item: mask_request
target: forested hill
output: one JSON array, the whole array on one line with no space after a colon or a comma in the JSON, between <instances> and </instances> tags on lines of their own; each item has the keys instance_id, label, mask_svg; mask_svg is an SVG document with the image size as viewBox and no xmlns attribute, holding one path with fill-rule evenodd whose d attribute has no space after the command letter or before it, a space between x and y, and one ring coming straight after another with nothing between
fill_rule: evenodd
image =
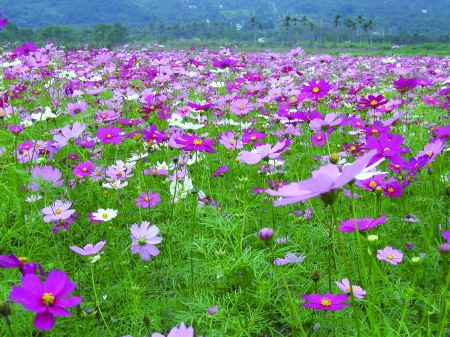
<instances>
[{"instance_id":1,"label":"forested hill","mask_svg":"<svg viewBox=\"0 0 450 337\"><path fill-rule=\"evenodd\" d=\"M230 25L248 24L250 18L255 17L258 22L264 23L264 29L279 28L286 16L300 17L307 16L308 20L320 24L331 24L337 14L341 15L341 25L348 18L354 19L359 15L372 19L376 30L389 30L385 33L405 30L414 33L437 35L450 33L450 0L444 0L270 0L88 0L22 0L18 1L0 0L0 10L11 22L20 27L34 28L53 25L62 25L76 27L91 25L102 22L107 23L119 22L132 26L147 26L150 22L179 23L208 21L225 21Z\"/></svg>"}]
</instances>

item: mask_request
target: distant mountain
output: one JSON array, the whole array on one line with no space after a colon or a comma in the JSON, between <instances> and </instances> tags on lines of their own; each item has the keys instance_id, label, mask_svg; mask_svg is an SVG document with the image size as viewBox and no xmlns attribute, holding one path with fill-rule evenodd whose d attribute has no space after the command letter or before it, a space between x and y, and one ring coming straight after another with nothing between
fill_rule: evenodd
<instances>
[{"instance_id":1,"label":"distant mountain","mask_svg":"<svg viewBox=\"0 0 450 337\"><path fill-rule=\"evenodd\" d=\"M18 1L0 0L0 8L3 16L19 27L32 28L55 25L64 25L73 27L90 26L100 22L107 23L120 22L130 26L146 26L151 22L178 23L214 21L225 21L231 25L247 24L254 15L259 22L270 22L265 28L280 27L286 15L299 18L305 16L317 24L331 24L336 15L340 14L339 24L343 26L348 18L355 20L357 16L362 14L365 19L373 19L374 31L389 33L407 30L411 33L435 35L450 34L450 0L444 0L270 0L106 0L22 0Z\"/></svg>"}]
</instances>

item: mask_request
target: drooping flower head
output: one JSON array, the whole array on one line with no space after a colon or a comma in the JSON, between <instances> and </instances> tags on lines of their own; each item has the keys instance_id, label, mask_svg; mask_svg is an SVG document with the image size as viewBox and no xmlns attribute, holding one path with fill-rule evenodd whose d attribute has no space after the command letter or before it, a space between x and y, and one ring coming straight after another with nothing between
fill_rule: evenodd
<instances>
[{"instance_id":1,"label":"drooping flower head","mask_svg":"<svg viewBox=\"0 0 450 337\"><path fill-rule=\"evenodd\" d=\"M36 274L37 269L39 269L40 275L43 276L45 275L41 265L36 262L29 262L27 257L18 257L12 253L8 256L0 255L0 268L18 268L22 273L22 275L32 274Z\"/></svg>"},{"instance_id":2,"label":"drooping flower head","mask_svg":"<svg viewBox=\"0 0 450 337\"><path fill-rule=\"evenodd\" d=\"M363 299L366 294L366 291L365 291L359 286L354 285L350 286L350 281L346 278L341 281L343 282L335 281L335 282L338 287L344 292L347 294L352 294L357 298Z\"/></svg>"},{"instance_id":3,"label":"drooping flower head","mask_svg":"<svg viewBox=\"0 0 450 337\"><path fill-rule=\"evenodd\" d=\"M356 220L358 230L361 231L368 230L385 222L386 220L386 216L384 215L376 219L370 218L356 219L342 220L341 223L342 224L339 228L339 231L344 232L352 232L356 231L355 220Z\"/></svg>"},{"instance_id":4,"label":"drooping flower head","mask_svg":"<svg viewBox=\"0 0 450 337\"><path fill-rule=\"evenodd\" d=\"M335 191L353 180L355 176L362 172L376 153L376 151L372 151L359 158L352 164L343 167L342 173L337 166L333 164L328 164L320 168L312 173L312 177L298 183L293 183L283 186L277 190L266 189L266 193L272 196L280 196L284 199L274 201L274 206L278 206L290 204L297 202L301 202L317 196L321 196L324 202L329 203L333 202L336 195Z\"/></svg>"},{"instance_id":5,"label":"drooping flower head","mask_svg":"<svg viewBox=\"0 0 450 337\"><path fill-rule=\"evenodd\" d=\"M20 303L29 311L36 313L34 320L34 326L41 330L50 330L54 324L54 316L72 316L72 314L64 308L77 306L82 301L82 297L66 297L75 289L76 284L71 281L64 272L57 270L51 270L44 284L39 277L33 274L28 274L22 277L21 282L23 286L13 286L10 295L11 300Z\"/></svg>"},{"instance_id":6,"label":"drooping flower head","mask_svg":"<svg viewBox=\"0 0 450 337\"><path fill-rule=\"evenodd\" d=\"M99 241L94 247L92 244L88 244L82 249L76 246L69 246L70 249L75 252L81 255L86 256L91 256L97 254L103 247L106 243L106 241Z\"/></svg>"}]
</instances>

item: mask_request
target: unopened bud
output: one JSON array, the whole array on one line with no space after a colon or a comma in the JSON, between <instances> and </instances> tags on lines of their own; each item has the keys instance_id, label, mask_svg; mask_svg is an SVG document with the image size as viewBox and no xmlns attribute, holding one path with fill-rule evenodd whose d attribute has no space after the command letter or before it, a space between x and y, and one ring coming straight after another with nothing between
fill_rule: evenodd
<instances>
[{"instance_id":1,"label":"unopened bud","mask_svg":"<svg viewBox=\"0 0 450 337\"><path fill-rule=\"evenodd\" d=\"M272 228L262 228L258 233L258 237L262 240L267 241L267 240L271 240L274 234L274 232Z\"/></svg>"}]
</instances>

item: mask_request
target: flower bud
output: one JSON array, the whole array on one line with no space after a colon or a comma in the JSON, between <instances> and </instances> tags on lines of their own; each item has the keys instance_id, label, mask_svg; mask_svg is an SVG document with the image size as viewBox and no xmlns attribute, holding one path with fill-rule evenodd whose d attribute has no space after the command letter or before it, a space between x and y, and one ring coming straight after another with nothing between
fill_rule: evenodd
<instances>
[{"instance_id":1,"label":"flower bud","mask_svg":"<svg viewBox=\"0 0 450 337\"><path fill-rule=\"evenodd\" d=\"M262 228L258 233L258 237L262 240L267 241L267 240L271 240L274 234L274 232L272 228Z\"/></svg>"},{"instance_id":2,"label":"flower bud","mask_svg":"<svg viewBox=\"0 0 450 337\"><path fill-rule=\"evenodd\" d=\"M442 255L449 255L450 253L450 245L449 243L445 243L440 245L439 250Z\"/></svg>"},{"instance_id":3,"label":"flower bud","mask_svg":"<svg viewBox=\"0 0 450 337\"><path fill-rule=\"evenodd\" d=\"M421 258L419 257L415 257L411 258L411 263L413 264L417 264L421 262Z\"/></svg>"},{"instance_id":4,"label":"flower bud","mask_svg":"<svg viewBox=\"0 0 450 337\"><path fill-rule=\"evenodd\" d=\"M369 235L367 238L368 242L371 244L376 244L378 242L379 238L377 235Z\"/></svg>"}]
</instances>

